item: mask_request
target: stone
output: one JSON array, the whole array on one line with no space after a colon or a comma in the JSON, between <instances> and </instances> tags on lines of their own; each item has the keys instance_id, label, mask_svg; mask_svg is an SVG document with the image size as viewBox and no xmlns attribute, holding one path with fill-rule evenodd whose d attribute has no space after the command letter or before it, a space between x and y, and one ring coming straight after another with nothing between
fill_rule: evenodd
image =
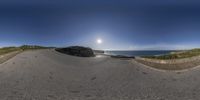
<instances>
[{"instance_id":1,"label":"stone","mask_svg":"<svg viewBox=\"0 0 200 100\"><path fill-rule=\"evenodd\" d=\"M94 57L95 56L93 50L92 49L88 47L76 46L69 46L71 47L64 48L60 48L56 49L56 51L70 55L82 57Z\"/></svg>"}]
</instances>

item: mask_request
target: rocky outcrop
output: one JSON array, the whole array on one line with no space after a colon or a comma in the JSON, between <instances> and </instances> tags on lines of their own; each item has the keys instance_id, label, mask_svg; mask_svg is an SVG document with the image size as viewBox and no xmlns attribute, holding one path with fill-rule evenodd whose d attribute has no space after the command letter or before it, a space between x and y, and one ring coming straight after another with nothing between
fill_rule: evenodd
<instances>
[{"instance_id":1,"label":"rocky outcrop","mask_svg":"<svg viewBox=\"0 0 200 100\"><path fill-rule=\"evenodd\" d=\"M94 57L95 56L93 50L91 48L78 46L70 46L72 47L62 48L56 49L56 51L70 55L82 57Z\"/></svg>"},{"instance_id":2,"label":"rocky outcrop","mask_svg":"<svg viewBox=\"0 0 200 100\"><path fill-rule=\"evenodd\" d=\"M129 56L117 55L111 55L111 58L128 58L135 59L135 57L133 56Z\"/></svg>"},{"instance_id":3,"label":"rocky outcrop","mask_svg":"<svg viewBox=\"0 0 200 100\"><path fill-rule=\"evenodd\" d=\"M103 54L106 53L102 50L93 50L94 53L99 54Z\"/></svg>"}]
</instances>

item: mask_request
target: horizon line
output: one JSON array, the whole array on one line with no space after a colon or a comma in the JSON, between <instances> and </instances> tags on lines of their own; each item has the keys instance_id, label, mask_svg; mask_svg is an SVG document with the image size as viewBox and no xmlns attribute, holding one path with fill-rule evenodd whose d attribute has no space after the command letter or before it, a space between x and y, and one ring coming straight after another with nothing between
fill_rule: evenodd
<instances>
[{"instance_id":1,"label":"horizon line","mask_svg":"<svg viewBox=\"0 0 200 100\"><path fill-rule=\"evenodd\" d=\"M188 50L195 49L199 49L200 47L195 47L191 48L187 48L177 49L179 48L175 49L97 49L93 48L91 49L96 50L111 51L168 51L168 50L172 51L175 50L173 51L180 50ZM36 45L30 44L26 44L26 45L33 46L38 46L49 47L62 48L71 46L73 45L63 46L52 46L54 45L50 46L40 45L34 44ZM12 45L4 46L0 46L0 48L11 47L17 47L24 46L25 44L21 45ZM88 46L83 46L83 47L87 47L92 48Z\"/></svg>"}]
</instances>

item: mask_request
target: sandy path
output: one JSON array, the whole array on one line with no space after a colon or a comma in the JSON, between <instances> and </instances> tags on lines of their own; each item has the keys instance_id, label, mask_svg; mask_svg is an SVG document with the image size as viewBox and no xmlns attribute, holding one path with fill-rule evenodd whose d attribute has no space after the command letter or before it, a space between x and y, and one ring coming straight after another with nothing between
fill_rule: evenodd
<instances>
[{"instance_id":1,"label":"sandy path","mask_svg":"<svg viewBox=\"0 0 200 100\"><path fill-rule=\"evenodd\" d=\"M129 60L125 60L115 59L107 57L83 58L78 57L74 57L59 53L53 50L39 50L35 51L27 51L20 54L0 65L0 100L199 100L200 96L200 70L199 68L184 72L179 73L175 72L163 72L150 69L134 61Z\"/></svg>"}]
</instances>

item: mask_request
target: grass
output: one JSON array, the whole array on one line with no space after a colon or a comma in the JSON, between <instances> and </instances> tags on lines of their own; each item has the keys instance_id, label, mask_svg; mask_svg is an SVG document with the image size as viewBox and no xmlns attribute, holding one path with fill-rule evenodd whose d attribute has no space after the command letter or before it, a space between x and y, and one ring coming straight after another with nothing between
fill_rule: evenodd
<instances>
[{"instance_id":1,"label":"grass","mask_svg":"<svg viewBox=\"0 0 200 100\"><path fill-rule=\"evenodd\" d=\"M12 52L20 50L20 48L14 47L6 47L4 48L0 48L0 55Z\"/></svg>"},{"instance_id":2,"label":"grass","mask_svg":"<svg viewBox=\"0 0 200 100\"><path fill-rule=\"evenodd\" d=\"M164 55L156 56L143 56L143 58L159 59L163 60L176 59L187 58L195 56L199 56L200 54L200 49L194 49L190 50L179 52L172 53Z\"/></svg>"},{"instance_id":3,"label":"grass","mask_svg":"<svg viewBox=\"0 0 200 100\"><path fill-rule=\"evenodd\" d=\"M20 49L25 50L29 50L42 49L46 49L50 47L46 47L34 45L24 45L18 48L20 48Z\"/></svg>"},{"instance_id":4,"label":"grass","mask_svg":"<svg viewBox=\"0 0 200 100\"><path fill-rule=\"evenodd\" d=\"M33 45L35 46L31 45L22 45L24 46L16 47L8 47L0 48L0 55L6 54L11 52L18 51L23 50L21 51L29 50L42 49L44 49L48 47L37 46Z\"/></svg>"}]
</instances>

